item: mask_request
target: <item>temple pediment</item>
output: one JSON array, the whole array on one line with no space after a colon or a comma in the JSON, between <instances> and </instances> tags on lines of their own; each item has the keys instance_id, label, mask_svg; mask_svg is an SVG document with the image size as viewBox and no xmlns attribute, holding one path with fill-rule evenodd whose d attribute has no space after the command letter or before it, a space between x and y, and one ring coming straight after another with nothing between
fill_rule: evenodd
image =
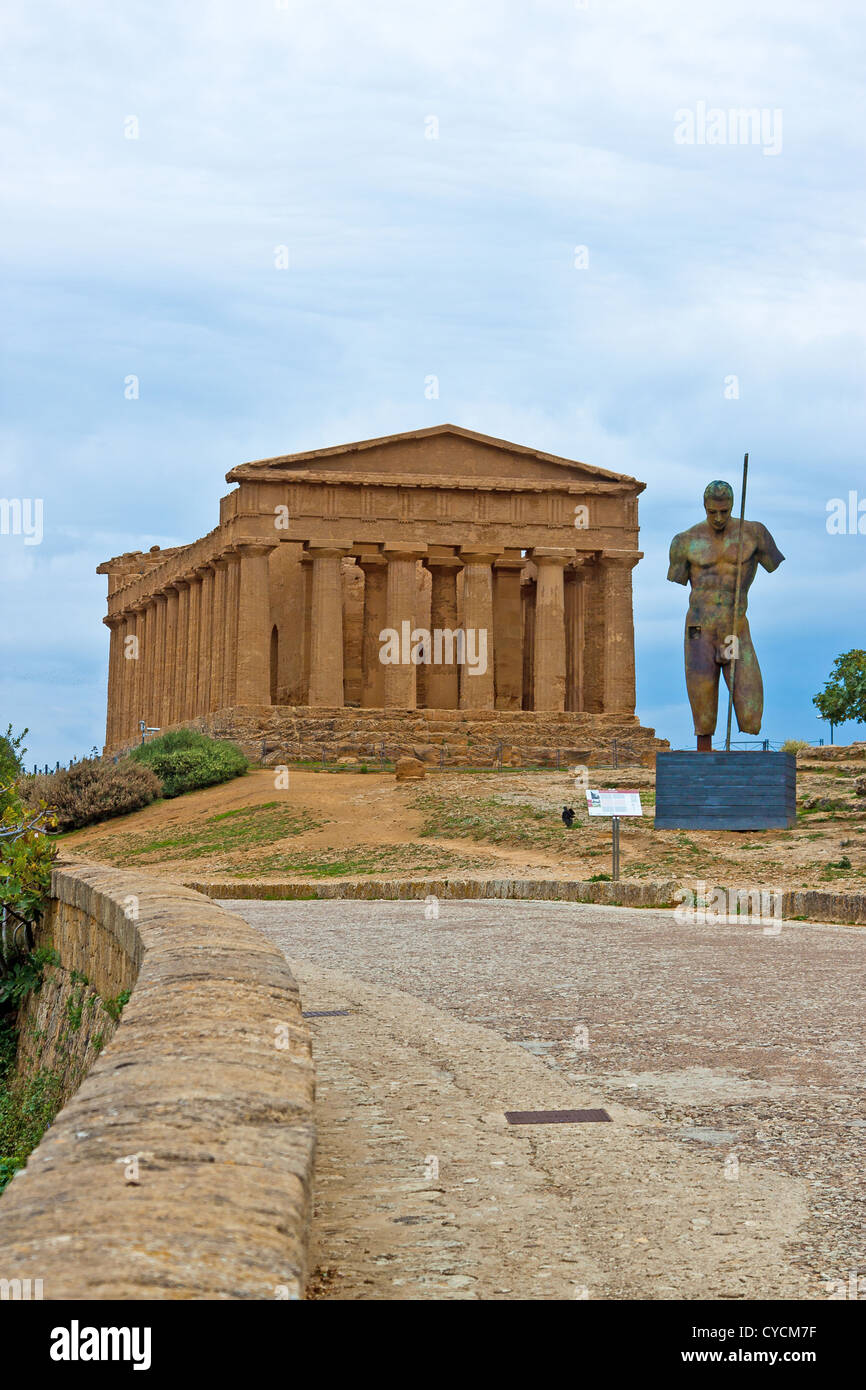
<instances>
[{"instance_id":1,"label":"temple pediment","mask_svg":"<svg viewBox=\"0 0 866 1390\"><path fill-rule=\"evenodd\" d=\"M226 474L228 482L275 481L297 475L326 475L394 477L456 478L464 485L474 479L517 483L607 481L622 484L638 493L645 486L630 477L448 424L426 429L244 463Z\"/></svg>"}]
</instances>

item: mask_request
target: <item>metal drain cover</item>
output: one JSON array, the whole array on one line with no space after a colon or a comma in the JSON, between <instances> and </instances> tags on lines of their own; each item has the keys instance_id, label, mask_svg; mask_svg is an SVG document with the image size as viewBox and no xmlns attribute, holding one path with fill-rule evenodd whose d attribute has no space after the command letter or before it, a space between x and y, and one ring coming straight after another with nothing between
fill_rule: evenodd
<instances>
[{"instance_id":1,"label":"metal drain cover","mask_svg":"<svg viewBox=\"0 0 866 1390\"><path fill-rule=\"evenodd\" d=\"M344 1016L349 1016L352 1011L346 1010L323 1010L315 1011L303 1012L302 1017L307 1018Z\"/></svg>"},{"instance_id":2,"label":"metal drain cover","mask_svg":"<svg viewBox=\"0 0 866 1390\"><path fill-rule=\"evenodd\" d=\"M541 1111L505 1112L505 1118L511 1124L545 1124L570 1123L612 1122L608 1113L602 1109L586 1109L584 1110L561 1110Z\"/></svg>"}]
</instances>

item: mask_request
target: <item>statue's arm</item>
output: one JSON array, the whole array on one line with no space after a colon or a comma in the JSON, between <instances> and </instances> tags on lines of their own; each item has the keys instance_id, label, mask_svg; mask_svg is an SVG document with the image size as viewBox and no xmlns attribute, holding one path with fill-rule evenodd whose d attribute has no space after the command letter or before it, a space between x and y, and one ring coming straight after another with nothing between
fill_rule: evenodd
<instances>
[{"instance_id":1,"label":"statue's arm","mask_svg":"<svg viewBox=\"0 0 866 1390\"><path fill-rule=\"evenodd\" d=\"M673 538L670 549L670 560L667 580L686 585L689 579L689 564L687 552L687 543L684 535L681 533Z\"/></svg>"},{"instance_id":2,"label":"statue's arm","mask_svg":"<svg viewBox=\"0 0 866 1390\"><path fill-rule=\"evenodd\" d=\"M769 572L775 571L785 558L779 550L772 536L766 527L756 522L757 540L757 558L762 567Z\"/></svg>"}]
</instances>

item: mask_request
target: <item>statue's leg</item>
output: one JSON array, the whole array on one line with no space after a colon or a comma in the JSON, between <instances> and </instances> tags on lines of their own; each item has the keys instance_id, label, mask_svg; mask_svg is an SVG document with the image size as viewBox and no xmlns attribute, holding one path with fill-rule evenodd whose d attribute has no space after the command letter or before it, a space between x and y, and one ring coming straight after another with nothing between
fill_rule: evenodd
<instances>
[{"instance_id":1,"label":"statue's leg","mask_svg":"<svg viewBox=\"0 0 866 1390\"><path fill-rule=\"evenodd\" d=\"M711 634L687 623L685 637L685 668L687 689L693 716L696 736L712 735L716 728L718 704L719 668L715 659L715 642Z\"/></svg>"},{"instance_id":2,"label":"statue's leg","mask_svg":"<svg viewBox=\"0 0 866 1390\"><path fill-rule=\"evenodd\" d=\"M744 618L740 631L739 657L736 666L734 693L734 705L739 731L757 736L761 729L763 709L763 688L761 672L751 639L748 623ZM726 685L730 688L730 663L723 667Z\"/></svg>"}]
</instances>

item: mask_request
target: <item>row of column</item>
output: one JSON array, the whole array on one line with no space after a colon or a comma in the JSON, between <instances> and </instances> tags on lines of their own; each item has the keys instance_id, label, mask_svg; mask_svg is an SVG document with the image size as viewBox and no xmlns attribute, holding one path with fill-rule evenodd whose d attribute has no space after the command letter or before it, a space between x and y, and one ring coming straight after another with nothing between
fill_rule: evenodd
<instances>
[{"instance_id":1,"label":"row of column","mask_svg":"<svg viewBox=\"0 0 866 1390\"><path fill-rule=\"evenodd\" d=\"M495 553L463 551L461 555L435 556L409 546L387 546L379 553L357 557L364 576L362 706L376 708L439 708L567 710L634 713L634 661L631 570L638 558L634 553L604 554L597 560L576 560L573 552L537 549L532 552L538 580L522 585L523 559L504 559ZM305 618L310 636L308 702L311 706L340 707L344 700L342 560L354 550L349 544L309 548L310 573ZM487 667L470 674L470 665L456 661L383 663L381 631L415 631L417 610L417 562L420 558L431 573L431 631L457 630L457 574L463 572L462 632L486 635Z\"/></svg>"},{"instance_id":2,"label":"row of column","mask_svg":"<svg viewBox=\"0 0 866 1390\"><path fill-rule=\"evenodd\" d=\"M634 664L631 569L639 556L629 551L576 560L573 551L533 549L536 580L523 580L526 560L464 549L458 554L432 555L410 545L386 545L381 552L357 555L364 577L362 706L380 708L584 710L626 714L634 711ZM265 706L272 701L271 615L268 556L274 544L244 542L104 621L111 628L107 744L111 749L138 741L142 720L150 728L165 728L228 706ZM341 707L344 701L342 560L357 551L351 544L307 547L307 599L294 624L309 675L307 701L310 706ZM414 632L417 618L417 563L420 558L431 573L431 632L458 630L457 575L463 571L462 630L474 643L475 666L445 649L438 663L382 662L382 630ZM486 640L486 668L479 664L481 633Z\"/></svg>"},{"instance_id":3,"label":"row of column","mask_svg":"<svg viewBox=\"0 0 866 1390\"><path fill-rule=\"evenodd\" d=\"M239 545L199 568L172 581L123 612L104 619L111 632L110 642L106 746L113 749L139 741L141 721L149 728L165 728L234 704L267 704L270 697L268 555L272 545Z\"/></svg>"}]
</instances>

